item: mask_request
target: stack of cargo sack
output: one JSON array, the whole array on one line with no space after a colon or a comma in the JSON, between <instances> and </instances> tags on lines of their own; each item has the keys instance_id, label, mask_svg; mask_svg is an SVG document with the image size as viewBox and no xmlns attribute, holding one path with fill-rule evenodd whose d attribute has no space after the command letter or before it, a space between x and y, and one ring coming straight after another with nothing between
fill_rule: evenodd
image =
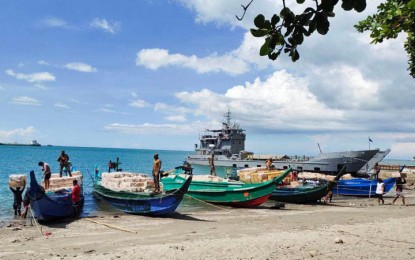
<instances>
[{"instance_id":1,"label":"stack of cargo sack","mask_svg":"<svg viewBox=\"0 0 415 260\"><path fill-rule=\"evenodd\" d=\"M247 168L236 171L240 181L247 183L256 183L265 182L271 180L280 175L285 171L283 170L268 170L264 167L254 167L250 168ZM289 184L292 180L291 172L290 175L289 173L285 179L284 177L284 183Z\"/></svg>"},{"instance_id":2,"label":"stack of cargo sack","mask_svg":"<svg viewBox=\"0 0 415 260\"><path fill-rule=\"evenodd\" d=\"M17 187L24 188L26 184L26 175L22 174L14 174L9 176L9 187L16 189Z\"/></svg>"},{"instance_id":3,"label":"stack of cargo sack","mask_svg":"<svg viewBox=\"0 0 415 260\"><path fill-rule=\"evenodd\" d=\"M334 175L327 175L319 173L311 172L300 172L298 176L298 179L307 179L311 180L316 179L314 180L323 179L330 181L334 181L335 177ZM341 180L349 180L353 178L351 174L346 174L340 177Z\"/></svg>"},{"instance_id":4,"label":"stack of cargo sack","mask_svg":"<svg viewBox=\"0 0 415 260\"><path fill-rule=\"evenodd\" d=\"M51 175L49 189L46 191L53 192L57 192L63 190L71 190L73 187L73 180L77 179L78 181L78 185L82 186L82 175L79 171L75 171L71 173L72 177L67 176L61 177L60 177L58 173L55 173ZM42 181L42 185L44 188L44 181Z\"/></svg>"},{"instance_id":5,"label":"stack of cargo sack","mask_svg":"<svg viewBox=\"0 0 415 260\"><path fill-rule=\"evenodd\" d=\"M119 172L111 173L105 172L107 173L102 173L101 185L106 188L117 191L138 192L150 192L155 189L155 185L152 178L145 174L126 172ZM159 184L162 186L162 183Z\"/></svg>"}]
</instances>

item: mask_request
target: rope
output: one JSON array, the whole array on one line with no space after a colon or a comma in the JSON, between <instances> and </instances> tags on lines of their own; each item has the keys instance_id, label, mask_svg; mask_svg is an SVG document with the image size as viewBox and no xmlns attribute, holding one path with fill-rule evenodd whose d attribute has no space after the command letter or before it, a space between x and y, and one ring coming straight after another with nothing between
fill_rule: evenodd
<instances>
[{"instance_id":1,"label":"rope","mask_svg":"<svg viewBox=\"0 0 415 260\"><path fill-rule=\"evenodd\" d=\"M32 209L30 205L28 206L31 213L33 219L35 223L35 225L37 228L42 237L44 237L44 236L41 229L40 224L39 225L35 217Z\"/></svg>"},{"instance_id":2,"label":"rope","mask_svg":"<svg viewBox=\"0 0 415 260\"><path fill-rule=\"evenodd\" d=\"M202 202L211 206L225 211L229 212L231 211L224 208L218 206L208 202L198 199L187 194L184 194L187 196L192 199L196 200L200 202Z\"/></svg>"},{"instance_id":3,"label":"rope","mask_svg":"<svg viewBox=\"0 0 415 260\"><path fill-rule=\"evenodd\" d=\"M84 218L84 219L94 223L103 225L108 227L111 228L118 230L120 230L126 232L137 234L137 232L135 231L130 230L123 228L113 225L105 223L104 223L90 219L91 218Z\"/></svg>"}]
</instances>

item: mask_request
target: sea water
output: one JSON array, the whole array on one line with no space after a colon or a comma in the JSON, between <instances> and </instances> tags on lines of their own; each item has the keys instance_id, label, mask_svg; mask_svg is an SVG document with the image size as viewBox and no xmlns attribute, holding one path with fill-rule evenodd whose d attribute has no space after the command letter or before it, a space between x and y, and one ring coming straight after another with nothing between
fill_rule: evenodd
<instances>
[{"instance_id":1,"label":"sea water","mask_svg":"<svg viewBox=\"0 0 415 260\"><path fill-rule=\"evenodd\" d=\"M125 171L144 173L151 175L154 154L158 153L162 163L162 170L167 171L172 169L177 166L182 165L188 154L193 153L188 151L155 150L145 149L127 149L105 148L77 147L45 146L38 147L32 146L10 146L0 145L0 222L12 219L14 215L13 207L13 195L8 186L9 175L14 174L26 174L29 182L29 171L34 170L38 181L42 180L42 171L38 165L39 160L49 164L53 173L57 173L59 169L58 157L63 149L69 156L74 170L79 170L83 175L83 189L85 198L85 202L82 215L88 216L97 212L115 210L107 206L109 205L102 202L92 194L92 188L94 171L97 167L101 172L107 171L109 161L116 161L117 156L121 163L118 167ZM201 203L191 202L188 201L180 205L180 211L193 210L197 210L198 207L205 209L209 206ZM383 159L382 164L415 166L415 161L403 160ZM225 177L234 173L235 169L224 167L216 167L217 176ZM194 174L207 174L211 171L208 166L204 166L192 165ZM188 209L185 205L189 205Z\"/></svg>"},{"instance_id":2,"label":"sea water","mask_svg":"<svg viewBox=\"0 0 415 260\"><path fill-rule=\"evenodd\" d=\"M101 172L108 171L108 164L110 160L115 162L117 157L121 163L118 167L124 171L143 173L151 175L154 154L158 153L162 163L162 170L167 171L172 169L177 166L182 165L187 155L193 152L185 151L131 149L101 148L79 147L43 146L39 147L29 146L8 146L0 145L0 222L12 219L14 215L13 207L13 195L8 186L9 175L14 174L26 174L28 185L30 181L29 172L34 169L38 182L42 180L42 171L38 164L39 160L45 162L50 165L52 173L59 173L59 168L58 157L63 149L69 156L74 170L79 170L83 175L83 189L85 198L85 202L82 215L87 216L102 210L113 210L103 203L92 194L92 188L94 171L97 167ZM208 174L210 170L208 166L194 166L193 174ZM222 167L216 167L218 176L223 177L229 173L229 169Z\"/></svg>"}]
</instances>

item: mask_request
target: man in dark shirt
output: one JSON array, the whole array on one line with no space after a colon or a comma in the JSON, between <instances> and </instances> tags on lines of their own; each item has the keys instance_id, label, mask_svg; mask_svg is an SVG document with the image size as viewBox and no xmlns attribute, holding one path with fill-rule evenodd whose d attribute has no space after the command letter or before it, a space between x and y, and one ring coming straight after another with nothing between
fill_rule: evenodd
<instances>
[{"instance_id":1,"label":"man in dark shirt","mask_svg":"<svg viewBox=\"0 0 415 260\"><path fill-rule=\"evenodd\" d=\"M62 174L63 168L66 168L66 170L69 176L72 177L70 167L69 156L64 152L66 151L62 150L60 155L57 160L59 162L60 166L60 177L62 177Z\"/></svg>"},{"instance_id":2,"label":"man in dark shirt","mask_svg":"<svg viewBox=\"0 0 415 260\"><path fill-rule=\"evenodd\" d=\"M399 179L398 177L395 184L396 186L396 196L392 202L392 206L394 204L396 200L400 197L402 198L402 202L404 206L406 206L405 199L403 192L403 186L406 182L405 178L403 176L401 172L401 176Z\"/></svg>"},{"instance_id":3,"label":"man in dark shirt","mask_svg":"<svg viewBox=\"0 0 415 260\"><path fill-rule=\"evenodd\" d=\"M11 187L9 187L11 191L12 191L14 196L14 200L13 207L15 216L19 216L21 215L21 211L22 195L24 188L24 186L21 190L21 187L16 187L15 189Z\"/></svg>"}]
</instances>

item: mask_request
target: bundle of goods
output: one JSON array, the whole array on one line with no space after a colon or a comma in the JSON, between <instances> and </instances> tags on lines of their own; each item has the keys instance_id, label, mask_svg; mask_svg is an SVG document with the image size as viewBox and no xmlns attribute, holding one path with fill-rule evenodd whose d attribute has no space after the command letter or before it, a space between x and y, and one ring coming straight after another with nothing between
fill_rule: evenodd
<instances>
[{"instance_id":1,"label":"bundle of goods","mask_svg":"<svg viewBox=\"0 0 415 260\"><path fill-rule=\"evenodd\" d=\"M407 178L407 173L405 172L400 172L402 173L398 172L392 172L391 175L391 177L396 178L401 178L399 177Z\"/></svg>"},{"instance_id":2,"label":"bundle of goods","mask_svg":"<svg viewBox=\"0 0 415 260\"><path fill-rule=\"evenodd\" d=\"M14 174L9 176L9 187L14 188L20 187L21 188L25 187L26 183L26 175L22 174Z\"/></svg>"},{"instance_id":3,"label":"bundle of goods","mask_svg":"<svg viewBox=\"0 0 415 260\"><path fill-rule=\"evenodd\" d=\"M300 172L298 176L299 179L313 179L317 180L320 179L324 179L330 181L334 181L335 177L334 175L327 175L319 173L311 172ZM351 175L352 174L346 174L340 177L342 178L339 179L348 180L349 180L353 178Z\"/></svg>"},{"instance_id":4,"label":"bundle of goods","mask_svg":"<svg viewBox=\"0 0 415 260\"><path fill-rule=\"evenodd\" d=\"M217 176L207 175L193 175L193 181L202 181L219 182L225 182L229 180Z\"/></svg>"},{"instance_id":5,"label":"bundle of goods","mask_svg":"<svg viewBox=\"0 0 415 260\"><path fill-rule=\"evenodd\" d=\"M111 173L105 172L107 173L102 173L101 185L106 188L117 191L140 192L150 192L155 189L155 185L153 179L146 174L126 172L119 172ZM159 184L162 186L162 183Z\"/></svg>"},{"instance_id":6,"label":"bundle of goods","mask_svg":"<svg viewBox=\"0 0 415 260\"><path fill-rule=\"evenodd\" d=\"M77 180L78 181L78 185L82 186L82 175L79 171L75 171L71 173L72 177L67 176L61 177L60 178L59 174L55 173L51 175L49 189L46 191L55 192L62 190L68 190L72 189L73 185L73 180ZM42 185L44 186L44 181L42 181Z\"/></svg>"},{"instance_id":7,"label":"bundle of goods","mask_svg":"<svg viewBox=\"0 0 415 260\"><path fill-rule=\"evenodd\" d=\"M251 168L247 168L239 170L238 170L237 174L239 178L239 180L244 182L247 183L255 183L264 182L270 180L271 180L280 175L285 171L283 170L268 170L264 167L255 167ZM292 175L290 172L284 180L284 183L290 183L292 180Z\"/></svg>"}]
</instances>

